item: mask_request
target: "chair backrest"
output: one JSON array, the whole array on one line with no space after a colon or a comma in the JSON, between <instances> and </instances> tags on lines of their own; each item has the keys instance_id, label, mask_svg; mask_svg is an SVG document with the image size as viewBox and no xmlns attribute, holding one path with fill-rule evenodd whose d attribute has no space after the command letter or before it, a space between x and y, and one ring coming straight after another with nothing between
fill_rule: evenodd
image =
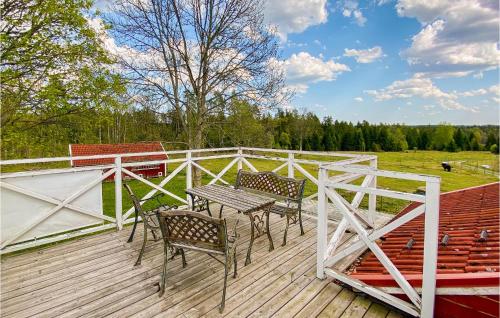
<instances>
[{"instance_id":1,"label":"chair backrest","mask_svg":"<svg viewBox=\"0 0 500 318\"><path fill-rule=\"evenodd\" d=\"M164 240L168 243L193 247L205 250L209 250L221 252L225 251L227 243L227 231L225 219L214 218L204 215L199 212L176 210L165 211L157 212L158 219Z\"/></svg>"},{"instance_id":2,"label":"chair backrest","mask_svg":"<svg viewBox=\"0 0 500 318\"><path fill-rule=\"evenodd\" d=\"M296 201L301 201L304 191L305 179L299 180L292 178L288 178L280 176L275 173L270 171L262 172L252 172L240 170L238 172L235 189L254 190L268 194L279 199L288 199Z\"/></svg>"},{"instance_id":3,"label":"chair backrest","mask_svg":"<svg viewBox=\"0 0 500 318\"><path fill-rule=\"evenodd\" d=\"M125 188L129 195L132 201L137 213L141 214L141 218L142 216L142 211L143 213L142 207L139 200L130 187L127 183L123 183L124 188Z\"/></svg>"}]
</instances>

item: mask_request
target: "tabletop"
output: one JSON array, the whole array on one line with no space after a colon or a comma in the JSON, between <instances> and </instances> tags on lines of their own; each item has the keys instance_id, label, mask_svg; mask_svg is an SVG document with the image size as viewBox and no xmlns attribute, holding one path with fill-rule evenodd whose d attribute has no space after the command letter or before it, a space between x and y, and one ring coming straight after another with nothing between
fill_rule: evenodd
<instances>
[{"instance_id":1,"label":"tabletop","mask_svg":"<svg viewBox=\"0 0 500 318\"><path fill-rule=\"evenodd\" d=\"M219 203L224 206L232 208L243 213L247 213L259 210L275 203L275 199L243 190L235 189L227 186L213 185L206 185L203 186L187 189L186 193Z\"/></svg>"}]
</instances>

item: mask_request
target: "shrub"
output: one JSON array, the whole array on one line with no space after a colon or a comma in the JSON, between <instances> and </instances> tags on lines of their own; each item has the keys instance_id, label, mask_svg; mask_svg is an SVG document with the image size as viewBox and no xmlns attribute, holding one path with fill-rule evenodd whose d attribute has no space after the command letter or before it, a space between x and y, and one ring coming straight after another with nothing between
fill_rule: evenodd
<instances>
[{"instance_id":1,"label":"shrub","mask_svg":"<svg viewBox=\"0 0 500 318\"><path fill-rule=\"evenodd\" d=\"M495 154L499 154L499 148L497 144L493 144L492 146L491 144L490 151Z\"/></svg>"}]
</instances>

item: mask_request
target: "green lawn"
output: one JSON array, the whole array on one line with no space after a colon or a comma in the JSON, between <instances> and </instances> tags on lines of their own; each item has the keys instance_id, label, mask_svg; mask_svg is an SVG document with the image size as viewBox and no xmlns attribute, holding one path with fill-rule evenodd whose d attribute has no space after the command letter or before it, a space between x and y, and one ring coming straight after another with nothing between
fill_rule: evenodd
<instances>
[{"instance_id":1,"label":"green lawn","mask_svg":"<svg viewBox=\"0 0 500 318\"><path fill-rule=\"evenodd\" d=\"M454 153L429 151L389 153L375 153L378 157L378 167L382 169L440 176L442 181L440 190L444 192L498 181L498 177L485 173L481 170L462 169L455 163L451 172L445 172L441 167L441 162L446 161L456 162L464 161L473 166L479 166L487 164L498 169L498 156L487 152L464 152ZM399 180L384 178L378 178L379 187L409 192L415 192L418 187L423 185L423 183L404 180ZM106 182L103 186L104 210L107 215L114 216L114 183ZM181 197L185 197L184 189L186 188L185 169L165 186L165 189ZM379 198L377 204L378 210L394 213L398 211L408 203L404 201L384 198ZM224 168L233 159L202 160L201 165L216 174ZM259 171L271 170L279 166L282 162L257 159L248 159ZM152 188L136 180L130 180L129 183L138 196L143 196ZM236 165L226 173L223 179L234 185L237 171ZM306 184L305 196L315 193L318 188L309 180ZM127 194L123 191L123 207L125 212L132 206ZM317 167L310 165L301 165L314 176L317 176ZM295 156L299 159L311 159L326 160L326 157L316 156ZM167 197L162 201L168 204L179 204L176 200ZM207 183L213 178L203 172L203 184ZM157 184L162 181L159 177L149 180ZM173 171L178 165L171 164L168 171ZM279 172L285 176L287 171L286 167ZM296 171L294 177L301 178L301 174ZM366 206L366 202L362 202L362 206ZM346 193L347 197L352 196Z\"/></svg>"}]
</instances>

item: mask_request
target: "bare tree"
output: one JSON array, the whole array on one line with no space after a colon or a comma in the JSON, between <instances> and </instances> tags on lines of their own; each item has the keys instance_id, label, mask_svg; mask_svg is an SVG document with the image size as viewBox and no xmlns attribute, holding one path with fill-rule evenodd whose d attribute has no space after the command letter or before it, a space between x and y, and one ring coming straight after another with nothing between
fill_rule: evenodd
<instances>
[{"instance_id":1,"label":"bare tree","mask_svg":"<svg viewBox=\"0 0 500 318\"><path fill-rule=\"evenodd\" d=\"M265 107L274 106L281 96L284 78L282 70L277 67L278 47L276 38L263 21L263 1L256 0L119 0L110 19L114 36L122 47L118 52L134 94L147 94L156 98L158 103L167 110L174 110L184 132L184 137L190 148L203 148L209 115L223 107L230 98L241 98Z\"/></svg>"}]
</instances>

